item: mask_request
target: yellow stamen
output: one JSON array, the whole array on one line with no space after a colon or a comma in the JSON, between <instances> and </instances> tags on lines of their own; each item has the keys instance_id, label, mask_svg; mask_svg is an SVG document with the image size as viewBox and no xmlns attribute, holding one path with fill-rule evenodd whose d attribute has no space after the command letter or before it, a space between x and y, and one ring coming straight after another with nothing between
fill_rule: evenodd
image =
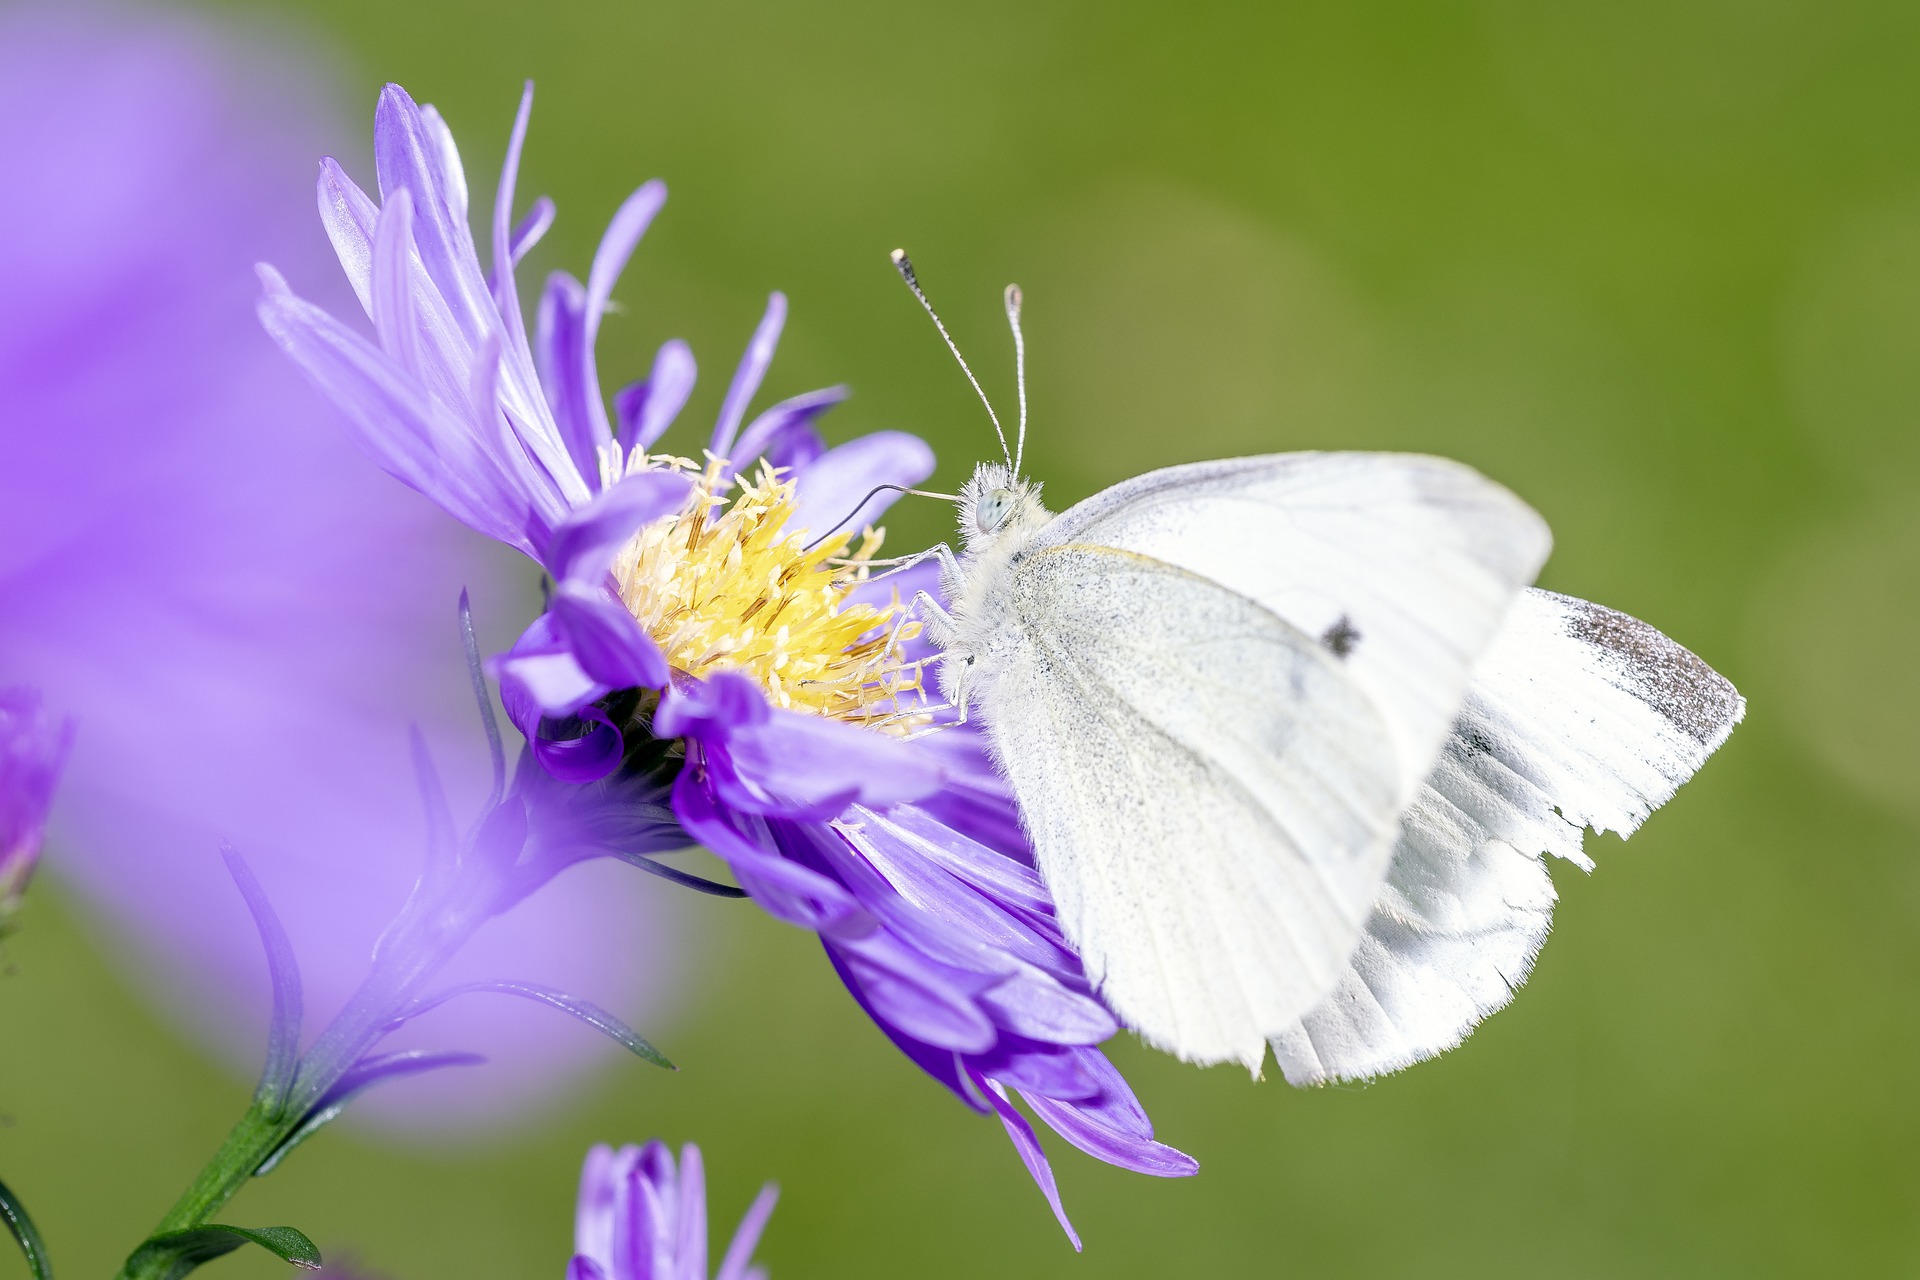
<instances>
[{"instance_id":1,"label":"yellow stamen","mask_svg":"<svg viewBox=\"0 0 1920 1280\"><path fill-rule=\"evenodd\" d=\"M757 479L740 481L737 495L723 509L721 496L728 487L717 462L710 463L683 511L642 529L619 555L614 571L621 598L675 669L698 678L720 670L740 671L757 681L774 705L896 732L910 729L914 717L901 717L903 696L922 692L920 665L903 660L900 645L920 632L918 621L901 621L904 610L896 595L884 608L847 602L850 592L869 577L867 565L882 544L883 532L868 527L850 551L853 534L835 535L809 548L805 536L782 534L794 508L794 484L763 463Z\"/></svg>"}]
</instances>

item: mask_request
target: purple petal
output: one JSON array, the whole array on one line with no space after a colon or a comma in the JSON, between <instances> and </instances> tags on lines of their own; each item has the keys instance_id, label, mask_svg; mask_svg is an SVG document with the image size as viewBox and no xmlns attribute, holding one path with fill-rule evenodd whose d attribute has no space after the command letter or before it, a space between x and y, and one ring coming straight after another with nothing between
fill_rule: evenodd
<instances>
[{"instance_id":1,"label":"purple petal","mask_svg":"<svg viewBox=\"0 0 1920 1280\"><path fill-rule=\"evenodd\" d=\"M623 753L623 737L605 713L594 707L585 707L576 716L566 718L562 723L571 727L585 727L585 731L577 736L549 737L544 723L529 740L529 746L541 768L560 781L573 784L587 784L600 781L615 772Z\"/></svg>"},{"instance_id":2,"label":"purple petal","mask_svg":"<svg viewBox=\"0 0 1920 1280\"><path fill-rule=\"evenodd\" d=\"M927 826L965 832L976 845L992 850L991 869L979 874L1012 876L1023 872L1030 880L1033 898L1020 906L1032 919L1044 921L1047 935L1059 942L1062 936L1054 917L1052 902L1033 867L1032 853L1005 782L994 770L986 752L985 739L975 726L953 727L918 743L939 761L947 782L942 791L921 801L916 807ZM1009 881L995 891L1009 903L1016 900L1018 889Z\"/></svg>"},{"instance_id":3,"label":"purple petal","mask_svg":"<svg viewBox=\"0 0 1920 1280\"><path fill-rule=\"evenodd\" d=\"M567 1280L610 1280L600 1266L591 1258L575 1254L568 1263Z\"/></svg>"},{"instance_id":4,"label":"purple petal","mask_svg":"<svg viewBox=\"0 0 1920 1280\"><path fill-rule=\"evenodd\" d=\"M990 905L976 902L984 911L967 911L958 897L949 901L963 909L952 913L909 900L871 861L846 843L864 833L807 823L802 829L813 834L802 856L843 882L862 904L908 945L944 965L1001 980L1011 976L1019 970L1019 959L975 931L982 923L991 929L1000 922Z\"/></svg>"},{"instance_id":5,"label":"purple petal","mask_svg":"<svg viewBox=\"0 0 1920 1280\"><path fill-rule=\"evenodd\" d=\"M720 672L702 682L686 682L669 690L656 714L655 727L661 737L692 737L725 757L729 769L713 777L726 803L753 812L822 819L835 816L856 800L877 807L914 800L938 790L943 778L935 759L894 737L813 715L768 707L752 679L735 672Z\"/></svg>"},{"instance_id":6,"label":"purple petal","mask_svg":"<svg viewBox=\"0 0 1920 1280\"><path fill-rule=\"evenodd\" d=\"M833 944L850 985L857 986L876 1018L916 1040L959 1053L979 1053L991 1048L998 1034L993 1022L977 1007L967 986L955 982L957 971L942 969L881 932L862 939L838 940Z\"/></svg>"},{"instance_id":7,"label":"purple petal","mask_svg":"<svg viewBox=\"0 0 1920 1280\"><path fill-rule=\"evenodd\" d=\"M854 818L864 826L877 818L885 825L877 829L897 834L914 853L927 858L1001 902L1031 913L1052 913L1051 899L1036 869L983 844L932 817L915 805L877 815L863 809ZM890 876L895 872L888 845L874 840L871 853ZM916 745L938 746L941 734ZM951 765L943 761L943 770L951 780Z\"/></svg>"},{"instance_id":8,"label":"purple petal","mask_svg":"<svg viewBox=\"0 0 1920 1280\"><path fill-rule=\"evenodd\" d=\"M682 1146L680 1165L678 1220L676 1227L676 1260L682 1276L706 1280L708 1250L705 1182L703 1162L699 1148L693 1142Z\"/></svg>"},{"instance_id":9,"label":"purple petal","mask_svg":"<svg viewBox=\"0 0 1920 1280\"><path fill-rule=\"evenodd\" d=\"M497 315L480 271L470 232L465 221L465 182L457 167L457 155L450 156L442 140L443 132L434 130L412 98L399 85L389 84L381 93L376 111L375 136L376 165L383 202L402 189L412 193L416 216L415 237L428 277L451 306L453 315L470 341L475 343L494 326Z\"/></svg>"},{"instance_id":10,"label":"purple petal","mask_svg":"<svg viewBox=\"0 0 1920 1280\"><path fill-rule=\"evenodd\" d=\"M1001 972L1011 972L1020 960L1057 973L1078 972L1077 960L1048 934L1035 929L1021 910L1046 901L1044 890L1031 870L923 816L914 805L881 812L859 807L846 828L846 840L915 914L951 924L965 942L1004 958ZM1011 895L995 893L998 885L1011 885ZM966 867L966 874L957 873L946 861ZM922 830L940 841L936 846Z\"/></svg>"},{"instance_id":11,"label":"purple petal","mask_svg":"<svg viewBox=\"0 0 1920 1280\"><path fill-rule=\"evenodd\" d=\"M660 347L647 380L629 385L615 396L615 406L620 426L620 437L630 451L649 449L667 429L684 406L695 385L697 367L691 349L681 340L671 339Z\"/></svg>"},{"instance_id":12,"label":"purple petal","mask_svg":"<svg viewBox=\"0 0 1920 1280\"><path fill-rule=\"evenodd\" d=\"M755 1250L779 1198L778 1186L772 1182L765 1184L740 1222L713 1280L745 1280Z\"/></svg>"},{"instance_id":13,"label":"purple petal","mask_svg":"<svg viewBox=\"0 0 1920 1280\"><path fill-rule=\"evenodd\" d=\"M827 944L824 950L850 995L862 1010L900 1051L968 1108L983 1114L991 1109L964 1075L964 1063L957 1054L908 1037L881 1018L865 998L859 985L852 980L836 947Z\"/></svg>"},{"instance_id":14,"label":"purple petal","mask_svg":"<svg viewBox=\"0 0 1920 1280\"><path fill-rule=\"evenodd\" d=\"M587 504L569 513L556 529L545 550L544 562L556 579L596 584L605 577L619 548L643 526L681 509L693 489L691 478L676 472L652 470L631 474Z\"/></svg>"},{"instance_id":15,"label":"purple petal","mask_svg":"<svg viewBox=\"0 0 1920 1280\"><path fill-rule=\"evenodd\" d=\"M1071 990L1038 969L1028 969L981 996L981 1004L1001 1026L1014 1033L1040 1041L1066 1045L1093 1045L1103 1042L1120 1030L1110 1011L1091 997Z\"/></svg>"},{"instance_id":16,"label":"purple petal","mask_svg":"<svg viewBox=\"0 0 1920 1280\"><path fill-rule=\"evenodd\" d=\"M462 325L414 245L408 242L405 253L389 264L391 288L409 290L411 315L406 325L383 324L382 337L390 352L401 335L421 354L419 359L400 359L401 366L423 378L430 391L454 404L477 376L472 368L476 353L492 346L497 363L502 345L490 323L482 326L476 341L473 324ZM368 314L375 315L372 289L374 237L379 214L371 201L330 158L323 162L317 192L323 222L348 277ZM573 494L573 475L554 476L546 470L526 467L520 483L532 493L558 485L562 492ZM483 430L478 438L490 444L504 426L497 402L491 398L475 408L475 422L493 430ZM519 354L526 346L515 302L510 349ZM543 423L528 427L536 455L545 458ZM511 402L517 411L526 407L517 376ZM498 370L488 372L491 393L498 395ZM510 437L514 454L527 445L518 435ZM443 137L435 145L450 152L451 139ZM406 192L418 213L416 192Z\"/></svg>"},{"instance_id":17,"label":"purple petal","mask_svg":"<svg viewBox=\"0 0 1920 1280\"><path fill-rule=\"evenodd\" d=\"M461 224L465 225L470 205L468 187L462 162L453 135L436 107L431 104L423 104L420 108L420 117L429 142L437 153L439 170L446 185L446 193L449 210Z\"/></svg>"},{"instance_id":18,"label":"purple petal","mask_svg":"<svg viewBox=\"0 0 1920 1280\"><path fill-rule=\"evenodd\" d=\"M513 230L511 238L511 262L517 266L550 229L555 219L556 207L550 198L541 195L534 203ZM514 309L518 310L516 297Z\"/></svg>"},{"instance_id":19,"label":"purple petal","mask_svg":"<svg viewBox=\"0 0 1920 1280\"><path fill-rule=\"evenodd\" d=\"M931 475L935 465L932 451L920 438L903 432L887 431L871 433L830 450L797 473L796 508L788 527L822 537L830 532L856 532L876 520L900 495L890 491L872 493L876 486L887 484L913 487Z\"/></svg>"},{"instance_id":20,"label":"purple petal","mask_svg":"<svg viewBox=\"0 0 1920 1280\"><path fill-rule=\"evenodd\" d=\"M292 295L270 269L262 272L266 289L258 308L263 325L315 384L344 412L361 447L388 473L429 498L473 529L533 555L527 535L529 502L487 453L476 449L465 428L379 350L317 308Z\"/></svg>"},{"instance_id":21,"label":"purple petal","mask_svg":"<svg viewBox=\"0 0 1920 1280\"><path fill-rule=\"evenodd\" d=\"M605 779L617 765L624 749L621 735L603 711L587 704L610 691L587 676L557 633L551 616L541 615L508 652L494 662L503 708L541 765L554 778L580 785Z\"/></svg>"},{"instance_id":22,"label":"purple petal","mask_svg":"<svg viewBox=\"0 0 1920 1280\"><path fill-rule=\"evenodd\" d=\"M625 200L610 221L598 247L590 270L587 291L586 319L590 350L610 300L612 290L643 235L664 204L667 194L665 184L657 179L644 183Z\"/></svg>"},{"instance_id":23,"label":"purple petal","mask_svg":"<svg viewBox=\"0 0 1920 1280\"><path fill-rule=\"evenodd\" d=\"M665 1190L671 1194L677 1185L676 1167L673 1155L666 1143L658 1139L651 1139L640 1150L636 1170L657 1188Z\"/></svg>"},{"instance_id":24,"label":"purple petal","mask_svg":"<svg viewBox=\"0 0 1920 1280\"><path fill-rule=\"evenodd\" d=\"M775 292L769 298L767 307L734 374L710 443L710 451L717 457L730 458L737 433L749 404L758 390L773 357L787 313L787 301L783 293Z\"/></svg>"},{"instance_id":25,"label":"purple petal","mask_svg":"<svg viewBox=\"0 0 1920 1280\"><path fill-rule=\"evenodd\" d=\"M372 316L372 244L378 213L377 206L346 174L335 159L323 158L317 186L317 199L323 224L340 262L363 308Z\"/></svg>"},{"instance_id":26,"label":"purple petal","mask_svg":"<svg viewBox=\"0 0 1920 1280\"><path fill-rule=\"evenodd\" d=\"M441 293L425 275L412 232L416 207L410 190L396 191L376 218L373 249L370 311L382 346L397 366L455 413L472 412L471 422L461 424L469 446L490 453L499 435L498 378L499 335L488 329L476 345L461 332ZM489 394L485 401L475 400L474 391L484 384ZM487 362L495 366L483 372L476 365ZM532 487L545 488L543 476Z\"/></svg>"},{"instance_id":27,"label":"purple petal","mask_svg":"<svg viewBox=\"0 0 1920 1280\"><path fill-rule=\"evenodd\" d=\"M383 348L402 371L418 379L425 373L410 270L412 252L412 204L410 194L404 190L395 193L380 211L375 230L372 276L372 317Z\"/></svg>"},{"instance_id":28,"label":"purple petal","mask_svg":"<svg viewBox=\"0 0 1920 1280\"><path fill-rule=\"evenodd\" d=\"M1184 1153L1154 1140L1154 1128L1124 1079L1103 1053L1091 1048L1070 1049L1098 1086L1098 1093L1085 1099L1065 1100L1032 1091L1022 1093L1037 1116L1082 1151L1108 1163L1153 1176L1190 1176L1198 1171L1198 1163Z\"/></svg>"},{"instance_id":29,"label":"purple petal","mask_svg":"<svg viewBox=\"0 0 1920 1280\"><path fill-rule=\"evenodd\" d=\"M615 1179L616 1157L612 1147L598 1143L590 1149L583 1163L577 1199L574 1248L576 1254L602 1260L610 1258L614 1224L614 1207L617 1193Z\"/></svg>"},{"instance_id":30,"label":"purple petal","mask_svg":"<svg viewBox=\"0 0 1920 1280\"><path fill-rule=\"evenodd\" d=\"M570 500L584 499L587 490L547 417L519 322L505 319L482 273L464 209L464 179L458 175L457 157L402 87L390 84L382 91L376 111L375 144L376 167L383 198L403 188L411 193L414 206L414 238L424 279L421 312L436 329L443 321L447 331L429 344L440 349L449 365L465 365L458 352L476 350L490 332L503 334L502 402L522 444L538 463L543 482L552 484Z\"/></svg>"},{"instance_id":31,"label":"purple petal","mask_svg":"<svg viewBox=\"0 0 1920 1280\"><path fill-rule=\"evenodd\" d=\"M585 318L586 295L584 287L565 271L553 272L539 304L535 347L543 388L561 435L576 468L595 488L599 470L597 446L601 443L595 424L594 408L600 398L597 386L589 380L591 364Z\"/></svg>"},{"instance_id":32,"label":"purple petal","mask_svg":"<svg viewBox=\"0 0 1920 1280\"><path fill-rule=\"evenodd\" d=\"M750 472L752 463L765 453L772 463L775 456L787 456L782 447L790 435L799 432L810 432L812 423L828 410L845 400L851 392L845 386L835 386L794 397L773 406L756 417L739 436L729 457L728 474Z\"/></svg>"},{"instance_id":33,"label":"purple petal","mask_svg":"<svg viewBox=\"0 0 1920 1280\"><path fill-rule=\"evenodd\" d=\"M667 1205L674 1192L675 1171L672 1156L663 1143L653 1139L642 1147L622 1147L617 1172L616 1222L610 1253L611 1268L618 1280L676 1280L669 1250Z\"/></svg>"},{"instance_id":34,"label":"purple petal","mask_svg":"<svg viewBox=\"0 0 1920 1280\"><path fill-rule=\"evenodd\" d=\"M497 187L492 222L493 289L496 308L517 348L525 346L526 338L513 267L518 258L540 237L554 216L551 201L539 201L521 229L509 234L518 169L530 119L534 88L530 79L524 85Z\"/></svg>"},{"instance_id":35,"label":"purple petal","mask_svg":"<svg viewBox=\"0 0 1920 1280\"><path fill-rule=\"evenodd\" d=\"M671 675L663 654L625 607L604 588L565 580L557 585L549 608L557 631L565 640L581 668L596 682L615 689L664 687Z\"/></svg>"},{"instance_id":36,"label":"purple petal","mask_svg":"<svg viewBox=\"0 0 1920 1280\"><path fill-rule=\"evenodd\" d=\"M506 445L511 439L511 431L507 426L498 400L501 345L497 335L489 335L475 354L468 396L469 407L475 422L492 425L495 429L492 434Z\"/></svg>"},{"instance_id":37,"label":"purple petal","mask_svg":"<svg viewBox=\"0 0 1920 1280\"><path fill-rule=\"evenodd\" d=\"M1001 1120L1021 1159L1047 1199L1057 1220L1078 1253L1082 1247L1078 1236L1064 1212L1053 1173L1036 1136L1028 1123L1005 1097L1004 1089L969 1070L969 1075L985 1093Z\"/></svg>"},{"instance_id":38,"label":"purple petal","mask_svg":"<svg viewBox=\"0 0 1920 1280\"><path fill-rule=\"evenodd\" d=\"M717 804L710 786L699 777L700 766L712 767L705 760L689 762L674 784L673 809L689 837L725 860L738 881L765 910L784 922L816 932L852 935L872 930L871 919L845 890L829 878L781 856L763 819L724 810Z\"/></svg>"},{"instance_id":39,"label":"purple petal","mask_svg":"<svg viewBox=\"0 0 1920 1280\"><path fill-rule=\"evenodd\" d=\"M919 799L937 790L942 783L938 766L898 738L804 713L773 709L767 723L728 736L726 750L743 786L729 798L745 807L820 819L836 816L855 801L882 808Z\"/></svg>"},{"instance_id":40,"label":"purple petal","mask_svg":"<svg viewBox=\"0 0 1920 1280\"><path fill-rule=\"evenodd\" d=\"M597 472L598 449L614 439L600 390L596 356L597 335L615 283L646 229L666 201L665 185L654 179L631 194L613 216L597 250L584 291L567 276L572 291L565 300L565 323L558 326L557 337L565 340L548 349L547 378L564 377L570 416L561 416L561 424L577 463L590 480ZM543 320L548 305L543 299Z\"/></svg>"},{"instance_id":41,"label":"purple petal","mask_svg":"<svg viewBox=\"0 0 1920 1280\"><path fill-rule=\"evenodd\" d=\"M1042 1094L1023 1092L1022 1096L1038 1117L1078 1149L1106 1163L1147 1175L1163 1177L1184 1177L1198 1174L1198 1162L1183 1152L1156 1141L1131 1136L1099 1122L1079 1103L1057 1101Z\"/></svg>"},{"instance_id":42,"label":"purple petal","mask_svg":"<svg viewBox=\"0 0 1920 1280\"><path fill-rule=\"evenodd\" d=\"M502 703L509 719L527 737L541 715L566 715L609 691L596 687L575 662L549 615L542 614L531 623L506 653L491 660L491 666L501 685Z\"/></svg>"},{"instance_id":43,"label":"purple petal","mask_svg":"<svg viewBox=\"0 0 1920 1280\"><path fill-rule=\"evenodd\" d=\"M967 1063L983 1075L1010 1087L1056 1099L1076 1100L1097 1096L1100 1084L1082 1064L1079 1049L1036 1043L1017 1036L1003 1034L993 1049L983 1054L970 1056Z\"/></svg>"},{"instance_id":44,"label":"purple petal","mask_svg":"<svg viewBox=\"0 0 1920 1280\"><path fill-rule=\"evenodd\" d=\"M538 717L572 715L610 690L594 680L585 672L570 649L510 653L496 660L495 667L510 720L525 733Z\"/></svg>"},{"instance_id":45,"label":"purple petal","mask_svg":"<svg viewBox=\"0 0 1920 1280\"><path fill-rule=\"evenodd\" d=\"M795 474L826 453L826 445L819 432L811 426L804 426L785 432L769 444L765 457L772 466L790 475Z\"/></svg>"},{"instance_id":46,"label":"purple petal","mask_svg":"<svg viewBox=\"0 0 1920 1280\"><path fill-rule=\"evenodd\" d=\"M654 720L656 734L662 738L693 737L703 740L721 740L727 727L765 724L772 711L751 679L734 672L721 672L706 680L685 680L677 683L663 698Z\"/></svg>"}]
</instances>

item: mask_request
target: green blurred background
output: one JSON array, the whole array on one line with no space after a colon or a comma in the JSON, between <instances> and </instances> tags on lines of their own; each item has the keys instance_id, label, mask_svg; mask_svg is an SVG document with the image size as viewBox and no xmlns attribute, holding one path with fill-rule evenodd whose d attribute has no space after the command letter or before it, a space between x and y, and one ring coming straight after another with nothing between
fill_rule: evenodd
<instances>
[{"instance_id":1,"label":"green blurred background","mask_svg":"<svg viewBox=\"0 0 1920 1280\"><path fill-rule=\"evenodd\" d=\"M811 940L744 906L688 898L700 973L678 1024L656 1030L682 1072L616 1064L536 1132L445 1150L397 1149L350 1127L325 1134L237 1202L236 1221L298 1223L332 1253L387 1277L560 1277L569 1249L574 1177L589 1142L697 1139L709 1154L713 1214L727 1229L764 1177L785 1189L762 1255L775 1276L1908 1275L1920 1270L1920 785L1920 667L1909 656L1920 590L1920 10L1909 4L1738 0L1300 4L526 4L286 2L214 10L225 20L303 43L343 93L341 154L364 157L377 85L393 78L441 107L489 189L522 77L540 84L522 191L552 193L562 218L530 268L584 267L605 217L639 179L664 175L674 196L624 283L600 356L610 382L636 375L659 339L685 335L704 359L703 413L772 287L794 304L770 393L847 380L857 391L829 434L901 426L933 440L948 484L993 447L981 414L885 258L903 243L992 391L1012 389L998 290L1010 278L1027 289L1034 420L1028 463L1058 507L1139 470L1189 459L1315 446L1433 450L1465 459L1521 492L1553 522L1558 547L1543 582L1647 617L1731 676L1752 701L1748 724L1629 845L1596 838L1593 878L1559 866L1559 928L1520 998L1451 1055L1368 1087L1300 1092L1229 1069L1200 1072L1117 1040L1114 1053L1168 1140L1200 1158L1200 1177L1170 1184L1114 1171L1054 1144L1065 1197L1088 1248L1075 1258L994 1122L971 1116L894 1052L844 995ZM0 1158L52 1237L64 1276L107 1275L237 1116L247 1092L136 1001L69 900L46 892L6 951L0 991ZM890 522L901 549L943 536L946 508L908 502ZM217 1263L232 1277L282 1274L263 1253Z\"/></svg>"}]
</instances>

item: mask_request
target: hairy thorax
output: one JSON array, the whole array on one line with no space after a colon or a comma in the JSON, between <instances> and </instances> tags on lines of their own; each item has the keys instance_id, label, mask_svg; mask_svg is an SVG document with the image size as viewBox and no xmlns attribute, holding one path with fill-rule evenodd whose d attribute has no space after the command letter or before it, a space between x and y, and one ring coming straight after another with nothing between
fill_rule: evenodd
<instances>
[{"instance_id":1,"label":"hairy thorax","mask_svg":"<svg viewBox=\"0 0 1920 1280\"><path fill-rule=\"evenodd\" d=\"M952 620L946 633L933 636L944 652L939 676L943 697L956 706L964 705L992 670L995 641L1009 635L1019 620L1012 616L1008 579L1039 533L1054 517L1041 502L1040 485L1015 477L1006 466L982 463L960 492L959 512L963 551L943 574L942 586Z\"/></svg>"}]
</instances>

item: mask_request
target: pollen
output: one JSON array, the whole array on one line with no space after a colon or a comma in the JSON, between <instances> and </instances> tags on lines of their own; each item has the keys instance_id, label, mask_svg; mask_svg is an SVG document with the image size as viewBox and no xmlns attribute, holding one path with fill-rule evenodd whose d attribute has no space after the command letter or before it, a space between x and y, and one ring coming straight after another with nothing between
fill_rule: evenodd
<instances>
[{"instance_id":1,"label":"pollen","mask_svg":"<svg viewBox=\"0 0 1920 1280\"><path fill-rule=\"evenodd\" d=\"M869 564L884 539L880 530L833 535L811 546L805 534L784 532L794 510L794 484L763 463L757 477L731 487L717 462L709 464L682 512L643 528L617 558L614 575L623 601L675 670L697 677L728 669L754 678L773 705L899 733L913 727L910 700L924 701L921 666L903 657L902 645L920 632L896 595L883 607L848 599L869 578Z\"/></svg>"}]
</instances>

